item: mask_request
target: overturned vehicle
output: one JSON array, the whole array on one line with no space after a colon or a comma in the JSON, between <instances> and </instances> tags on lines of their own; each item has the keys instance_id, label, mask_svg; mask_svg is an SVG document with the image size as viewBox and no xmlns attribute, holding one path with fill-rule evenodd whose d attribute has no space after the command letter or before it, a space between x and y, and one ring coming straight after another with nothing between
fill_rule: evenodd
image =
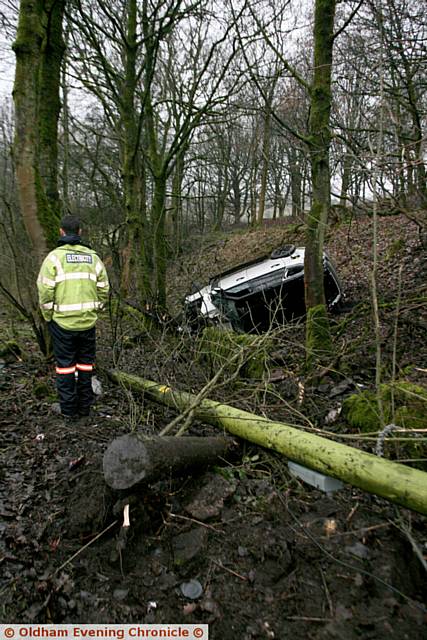
<instances>
[{"instance_id":1,"label":"overturned vehicle","mask_svg":"<svg viewBox=\"0 0 427 640\"><path fill-rule=\"evenodd\" d=\"M304 291L304 262L305 248L286 245L275 250L271 254L240 265L211 278L208 285L195 290L185 298L185 311L187 322L193 329L211 323L229 324L235 331L251 333L267 331L271 327L302 316L305 312ZM323 253L325 297L329 310L337 309L343 297L342 288L334 267L328 255Z\"/></svg>"}]
</instances>

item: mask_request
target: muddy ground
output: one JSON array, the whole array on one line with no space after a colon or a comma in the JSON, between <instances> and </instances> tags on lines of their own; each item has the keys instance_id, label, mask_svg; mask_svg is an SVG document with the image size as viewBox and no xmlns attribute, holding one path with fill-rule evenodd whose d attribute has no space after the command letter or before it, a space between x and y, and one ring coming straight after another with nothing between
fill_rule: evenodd
<instances>
[{"instance_id":1,"label":"muddy ground","mask_svg":"<svg viewBox=\"0 0 427 640\"><path fill-rule=\"evenodd\" d=\"M0 509L0 622L111 623L208 623L211 639L257 638L330 639L427 638L427 580L422 561L427 555L426 518L348 486L329 496L290 476L285 459L242 441L231 461L197 474L162 479L129 495L131 527L125 540L121 531L124 497L105 487L101 466L103 452L113 438L135 429L154 435L176 415L111 384L105 372L111 365L190 390L198 390L209 376L191 350L195 339L161 333L149 335L128 321L100 324L99 377L104 387L91 420L65 428L55 410L53 366L46 366L23 327L3 316L4 333L15 333L21 342L22 354L0 360L1 428ZM286 360L278 358L279 374L273 388L242 380L217 388L213 395L235 405L274 418L322 427L329 411L358 385L371 386L375 357L371 316L366 308L370 229L355 224L339 228L328 242L345 285L351 308L336 319L336 344L342 355L337 367L346 373L326 376L320 383L306 383L304 403L300 403L303 326L296 324L282 337ZM380 226L380 290L382 309L384 376L390 371L391 344L399 265L403 264L397 357L399 373L425 385L425 301L425 251L419 243L415 227L393 218ZM243 240L241 235L203 249L203 261L194 254L179 261L172 276L205 277L211 254L216 265L228 266ZM265 246L265 233L274 245L283 229L246 235L248 258ZM214 428L194 422L189 432L193 435L215 435ZM348 425L339 421L328 429L350 433ZM371 451L373 443L354 443Z\"/></svg>"}]
</instances>

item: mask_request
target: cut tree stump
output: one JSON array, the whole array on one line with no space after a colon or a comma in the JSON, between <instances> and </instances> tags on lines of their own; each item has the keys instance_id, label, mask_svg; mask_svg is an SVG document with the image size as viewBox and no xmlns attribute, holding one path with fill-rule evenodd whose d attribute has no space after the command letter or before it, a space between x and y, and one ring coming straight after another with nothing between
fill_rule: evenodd
<instances>
[{"instance_id":1,"label":"cut tree stump","mask_svg":"<svg viewBox=\"0 0 427 640\"><path fill-rule=\"evenodd\" d=\"M103 470L106 483L115 490L123 490L128 489L142 482L156 481L165 477L207 466L218 461L223 458L237 445L231 438L219 437L162 437L144 438L136 434L127 434L116 439L111 443L104 454L103 463Z\"/></svg>"}]
</instances>

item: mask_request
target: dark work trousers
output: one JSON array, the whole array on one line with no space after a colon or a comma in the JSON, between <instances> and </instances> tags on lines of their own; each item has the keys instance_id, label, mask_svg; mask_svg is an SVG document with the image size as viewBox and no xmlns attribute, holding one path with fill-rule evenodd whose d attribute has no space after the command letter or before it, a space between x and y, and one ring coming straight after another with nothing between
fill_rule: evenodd
<instances>
[{"instance_id":1,"label":"dark work trousers","mask_svg":"<svg viewBox=\"0 0 427 640\"><path fill-rule=\"evenodd\" d=\"M88 415L94 398L92 387L92 372L95 359L96 347L95 327L83 331L65 330L52 320L48 325L53 344L53 349L56 362L57 384L61 413L65 416L83 416Z\"/></svg>"}]
</instances>

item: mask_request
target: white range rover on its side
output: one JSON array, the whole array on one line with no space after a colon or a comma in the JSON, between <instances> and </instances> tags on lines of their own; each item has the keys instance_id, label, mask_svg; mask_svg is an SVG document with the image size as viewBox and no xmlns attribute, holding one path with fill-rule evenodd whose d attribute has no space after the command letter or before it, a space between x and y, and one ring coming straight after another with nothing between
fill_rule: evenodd
<instances>
[{"instance_id":1,"label":"white range rover on its side","mask_svg":"<svg viewBox=\"0 0 427 640\"><path fill-rule=\"evenodd\" d=\"M266 331L272 326L282 324L288 320L301 316L305 313L304 292L304 260L305 248L286 245L273 251L270 255L242 264L211 278L208 285L196 290L184 299L187 323L194 328L211 322L229 324L236 331L251 332ZM324 277L326 301L330 310L337 308L343 296L342 288L334 267L329 257L325 251L324 256Z\"/></svg>"}]
</instances>

